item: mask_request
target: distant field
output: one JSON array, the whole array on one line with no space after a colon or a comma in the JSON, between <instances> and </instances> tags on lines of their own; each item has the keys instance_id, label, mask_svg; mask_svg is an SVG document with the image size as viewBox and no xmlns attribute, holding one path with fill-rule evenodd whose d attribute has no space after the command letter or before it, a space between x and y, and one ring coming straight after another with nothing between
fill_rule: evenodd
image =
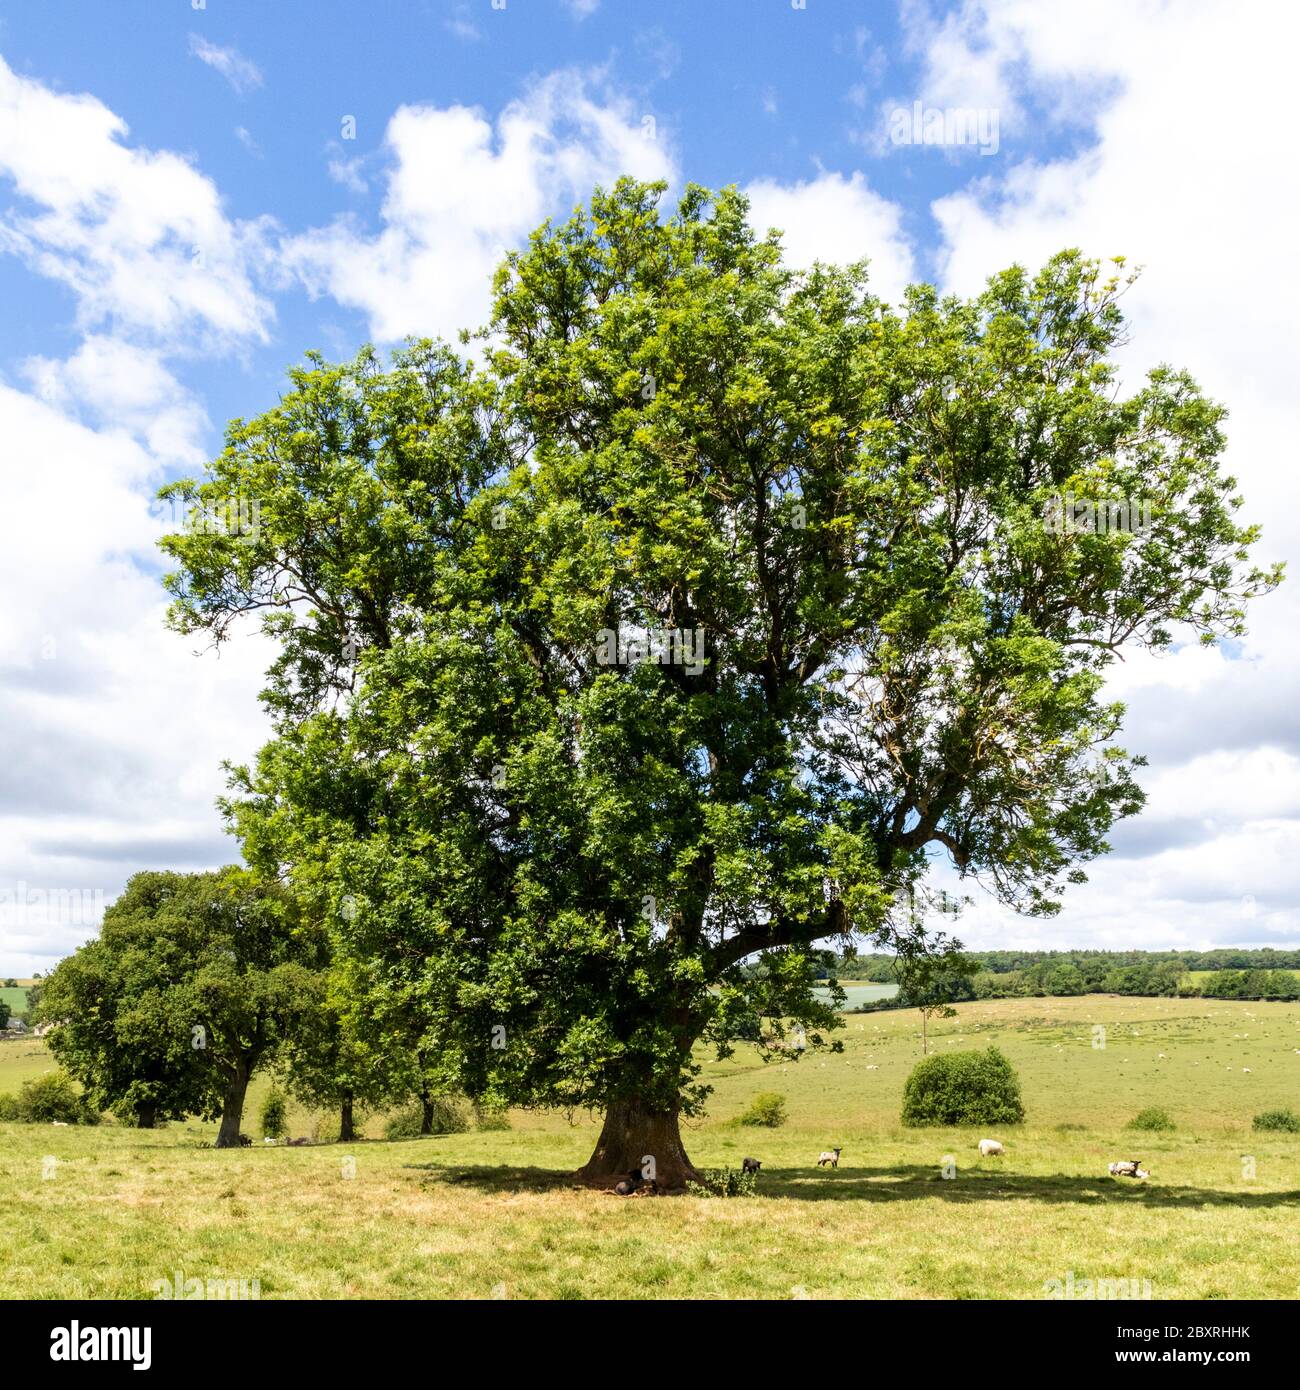
<instances>
[{"instance_id":1,"label":"distant field","mask_svg":"<svg viewBox=\"0 0 1300 1390\"><path fill-rule=\"evenodd\" d=\"M0 987L0 1000L9 1005L11 1012L16 1013L26 1012L27 990L22 987Z\"/></svg>"},{"instance_id":2,"label":"distant field","mask_svg":"<svg viewBox=\"0 0 1300 1390\"><path fill-rule=\"evenodd\" d=\"M846 996L846 1008L850 1011L862 1004L896 996L899 988L897 984L887 984L863 982L843 982L841 986ZM814 991L821 997L825 996L825 990Z\"/></svg>"},{"instance_id":3,"label":"distant field","mask_svg":"<svg viewBox=\"0 0 1300 1390\"><path fill-rule=\"evenodd\" d=\"M936 1051L998 1043L1020 1072L1029 1122L999 1131L1007 1157L979 1161L976 1131L904 1131L897 1122L903 1081L920 1055L918 1016L909 1011L846 1017L845 1054L763 1066L749 1053L704 1068L715 1089L707 1119L690 1124L686 1144L699 1166L736 1165L745 1153L764 1160L758 1198L625 1200L570 1187L567 1174L587 1157L597 1132L595 1117L514 1113L512 1130L402 1142L223 1151L196 1148L216 1127L178 1124L157 1132L0 1125L0 1206L5 1212L7 1297L151 1297L153 1282L180 1269L186 1277L259 1279L262 1297L898 1297L1039 1298L1052 1278L1148 1279L1157 1298L1296 1298L1300 1287L1300 1135L1256 1135L1249 1123L1259 1109L1300 1105L1300 1010L1296 1004L1091 997L972 1002L930 1028ZM739 1129L729 1123L760 1089L785 1093L791 1122L779 1130ZM0 1044L0 1093L50 1063L39 1042ZM1124 1131L1135 1111L1156 1103L1173 1113L1177 1131L1155 1136ZM1104 1175L1109 1159L1141 1157L1153 1178L1126 1183ZM839 1171L816 1169L816 1153L833 1144L844 1148ZM296 1110L292 1132L309 1133L313 1117ZM955 1179L940 1177L945 1157L956 1161ZM46 1156L56 1158L51 1180L40 1178ZM244 1128L255 1132L256 1095Z\"/></svg>"}]
</instances>

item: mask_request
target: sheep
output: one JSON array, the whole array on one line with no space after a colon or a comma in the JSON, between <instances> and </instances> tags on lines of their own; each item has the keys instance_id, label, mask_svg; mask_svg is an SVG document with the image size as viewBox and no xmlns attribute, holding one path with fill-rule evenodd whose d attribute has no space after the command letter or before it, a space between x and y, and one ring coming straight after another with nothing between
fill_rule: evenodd
<instances>
[{"instance_id":1,"label":"sheep","mask_svg":"<svg viewBox=\"0 0 1300 1390\"><path fill-rule=\"evenodd\" d=\"M614 1190L617 1195L624 1196L629 1196L636 1192L646 1181L640 1169L634 1168L628 1172L627 1176L616 1184Z\"/></svg>"},{"instance_id":2,"label":"sheep","mask_svg":"<svg viewBox=\"0 0 1300 1390\"><path fill-rule=\"evenodd\" d=\"M761 1167L761 1161L751 1157L747 1156L742 1159L742 1171L746 1173L752 1173L757 1174Z\"/></svg>"},{"instance_id":3,"label":"sheep","mask_svg":"<svg viewBox=\"0 0 1300 1390\"><path fill-rule=\"evenodd\" d=\"M991 1156L1004 1156L1004 1147L999 1141L991 1139L982 1139L977 1146L981 1158Z\"/></svg>"},{"instance_id":4,"label":"sheep","mask_svg":"<svg viewBox=\"0 0 1300 1390\"><path fill-rule=\"evenodd\" d=\"M1149 1173L1141 1169L1139 1160L1111 1162L1108 1166L1108 1170L1111 1176L1125 1176L1133 1178L1149 1178Z\"/></svg>"},{"instance_id":5,"label":"sheep","mask_svg":"<svg viewBox=\"0 0 1300 1390\"><path fill-rule=\"evenodd\" d=\"M832 1150L826 1151L822 1151L817 1161L817 1166L829 1165L834 1168L838 1168L838 1161L842 1150L838 1146Z\"/></svg>"}]
</instances>

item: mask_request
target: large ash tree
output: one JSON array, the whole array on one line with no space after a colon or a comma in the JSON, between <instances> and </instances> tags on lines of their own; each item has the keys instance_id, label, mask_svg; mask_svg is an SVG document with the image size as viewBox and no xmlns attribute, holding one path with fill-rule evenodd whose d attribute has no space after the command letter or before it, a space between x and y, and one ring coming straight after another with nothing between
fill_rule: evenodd
<instances>
[{"instance_id":1,"label":"large ash tree","mask_svg":"<svg viewBox=\"0 0 1300 1390\"><path fill-rule=\"evenodd\" d=\"M1104 669L1126 647L1240 633L1244 600L1277 580L1249 567L1232 479L1220 475L1222 413L1182 371L1162 370L1121 396L1111 358L1122 334L1121 280L1074 253L998 274L969 302L915 286L896 310L870 295L865 265L786 270L776 236L754 237L742 196L690 188L672 215L660 211L662 188L623 182L561 226L545 226L497 272L494 317L476 369L439 345L414 344L385 369L370 352L342 367L311 359L276 408L232 430L206 478L173 489L206 514L238 497L257 506L255 530L241 537L196 527L170 539L174 625L225 639L239 614L259 612L281 651L266 694L277 732L252 769L237 770L227 810L251 858L330 911L340 953L364 964L374 1017L400 1019L437 1082L498 1102L601 1110L605 1124L583 1177L604 1182L653 1156L660 1183L673 1188L692 1174L678 1121L701 1110L700 1046L777 1048L793 1026L824 1047L835 1018L810 989L821 950L865 938L914 956L937 944L898 904L941 854L1018 910L1050 915L1116 819L1140 809L1132 758L1115 744L1123 710L1101 697ZM1149 503L1145 534L1046 524L1061 495Z\"/></svg>"}]
</instances>

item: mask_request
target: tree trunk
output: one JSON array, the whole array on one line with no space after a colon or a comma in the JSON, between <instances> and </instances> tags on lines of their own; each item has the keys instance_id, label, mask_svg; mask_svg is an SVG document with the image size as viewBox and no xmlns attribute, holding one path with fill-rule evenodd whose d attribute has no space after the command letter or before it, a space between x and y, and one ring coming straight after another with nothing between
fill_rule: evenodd
<instances>
[{"instance_id":1,"label":"tree trunk","mask_svg":"<svg viewBox=\"0 0 1300 1390\"><path fill-rule=\"evenodd\" d=\"M220 1148L238 1147L245 1099L251 1072L249 1065L242 1059L234 1065L225 1093L220 1127L215 1147Z\"/></svg>"},{"instance_id":2,"label":"tree trunk","mask_svg":"<svg viewBox=\"0 0 1300 1390\"><path fill-rule=\"evenodd\" d=\"M356 1138L353 1109L354 1098L352 1093L346 1092L341 1099L340 1142L353 1142Z\"/></svg>"},{"instance_id":3,"label":"tree trunk","mask_svg":"<svg viewBox=\"0 0 1300 1390\"><path fill-rule=\"evenodd\" d=\"M425 1089L420 1092L422 1108L421 1135L433 1135L434 1102L433 1098Z\"/></svg>"},{"instance_id":4,"label":"tree trunk","mask_svg":"<svg viewBox=\"0 0 1300 1390\"><path fill-rule=\"evenodd\" d=\"M591 1185L612 1187L634 1169L641 1173L652 1171L659 1190L680 1191L688 1180L699 1181L699 1174L686 1155L680 1133L678 1112L654 1112L634 1102L614 1102L607 1110L602 1131L592 1156L576 1176Z\"/></svg>"},{"instance_id":5,"label":"tree trunk","mask_svg":"<svg viewBox=\"0 0 1300 1390\"><path fill-rule=\"evenodd\" d=\"M137 1105L137 1127L144 1129L152 1129L156 1127L156 1106L152 1104L143 1104Z\"/></svg>"}]
</instances>

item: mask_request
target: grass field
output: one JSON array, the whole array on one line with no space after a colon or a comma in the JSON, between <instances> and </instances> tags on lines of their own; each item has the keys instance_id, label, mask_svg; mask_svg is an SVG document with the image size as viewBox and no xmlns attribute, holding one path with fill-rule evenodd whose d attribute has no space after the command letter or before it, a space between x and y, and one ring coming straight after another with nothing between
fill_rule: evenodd
<instances>
[{"instance_id":1,"label":"grass field","mask_svg":"<svg viewBox=\"0 0 1300 1390\"><path fill-rule=\"evenodd\" d=\"M706 1068L716 1088L708 1118L689 1127L687 1147L698 1166L737 1165L745 1153L764 1160L757 1198L626 1200L573 1187L566 1176L587 1157L597 1132L596 1117L514 1113L511 1129L402 1142L222 1151L200 1148L216 1127L194 1123L146 1133L108 1125L87 1129L0 1124L0 1191L8 1297L151 1297L160 1278L257 1279L262 1298L936 1297L1041 1298L1050 1279L1149 1279L1153 1298L1295 1298L1300 1291L1300 1136L1252 1133L1251 1116L1267 1107L1300 1107L1300 1009L1296 1005L1094 997L973 1002L930 1029L935 1051L998 1043L1021 1075L1028 1123L999 1131L1007 1156L981 1161L974 1150L982 1132L902 1129L897 1122L903 1081L920 1054L917 1016L895 1012L846 1018L844 1055L764 1067L749 1054ZM731 1122L760 1089L784 1092L791 1121L778 1130L739 1129ZM0 1092L51 1064L39 1042L0 1044ZM1126 1133L1124 1124L1145 1105L1166 1107L1178 1129L1162 1135ZM1145 1184L1108 1178L1107 1161L1140 1157L1152 1174ZM835 1144L844 1148L839 1170L816 1169L817 1152ZM310 1115L292 1114L293 1133L310 1133ZM955 1159L955 1178L940 1175L946 1158ZM256 1094L244 1128L255 1131Z\"/></svg>"},{"instance_id":2,"label":"grass field","mask_svg":"<svg viewBox=\"0 0 1300 1390\"><path fill-rule=\"evenodd\" d=\"M0 1000L9 1005L11 1012L15 1014L25 1012L27 1005L27 990L23 987L0 987Z\"/></svg>"}]
</instances>

